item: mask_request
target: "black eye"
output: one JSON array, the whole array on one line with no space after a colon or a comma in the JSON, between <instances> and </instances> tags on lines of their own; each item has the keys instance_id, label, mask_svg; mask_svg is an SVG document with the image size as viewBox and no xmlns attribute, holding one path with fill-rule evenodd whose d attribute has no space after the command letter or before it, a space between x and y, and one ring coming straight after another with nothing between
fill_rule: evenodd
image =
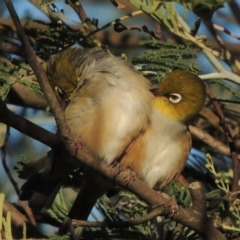
<instances>
[{"instance_id":1,"label":"black eye","mask_svg":"<svg viewBox=\"0 0 240 240\"><path fill-rule=\"evenodd\" d=\"M169 95L169 101L173 103L179 103L181 101L182 97L180 94L176 93L173 93Z\"/></svg>"}]
</instances>

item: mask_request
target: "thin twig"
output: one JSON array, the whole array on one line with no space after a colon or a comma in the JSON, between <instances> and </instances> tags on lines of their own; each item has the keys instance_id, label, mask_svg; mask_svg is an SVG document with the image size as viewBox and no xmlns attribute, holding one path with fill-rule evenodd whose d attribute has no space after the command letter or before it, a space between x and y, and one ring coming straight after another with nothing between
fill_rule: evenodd
<instances>
[{"instance_id":1,"label":"thin twig","mask_svg":"<svg viewBox=\"0 0 240 240\"><path fill-rule=\"evenodd\" d=\"M144 13L141 10L137 10L133 12L125 15L109 23L108 23L100 28L98 28L95 30L86 35L86 38L91 36L111 26L113 26L117 23L121 22L135 16ZM81 42L81 39L80 40Z\"/></svg>"},{"instance_id":2,"label":"thin twig","mask_svg":"<svg viewBox=\"0 0 240 240\"><path fill-rule=\"evenodd\" d=\"M38 228L32 224L31 223L25 216L21 213L11 204L5 199L4 201L3 208L3 216L6 216L8 212L11 212L11 222L19 231L21 234L23 231L24 224L26 226L27 234L27 238L42 238L40 239L46 238L46 236L40 232Z\"/></svg>"},{"instance_id":3,"label":"thin twig","mask_svg":"<svg viewBox=\"0 0 240 240\"><path fill-rule=\"evenodd\" d=\"M77 14L79 17L79 18L84 25L83 26L86 34L90 34L89 33L91 30L91 25L90 21L86 21L89 19L80 1L81 0L68 0L68 2L73 9Z\"/></svg>"},{"instance_id":4,"label":"thin twig","mask_svg":"<svg viewBox=\"0 0 240 240\"><path fill-rule=\"evenodd\" d=\"M205 143L209 146L212 147L215 152L222 154L226 156L231 156L231 153L229 147L225 145L221 142L211 136L211 135L204 131L194 126L189 126L190 131L193 136L196 137ZM240 160L240 155L239 158Z\"/></svg>"},{"instance_id":5,"label":"thin twig","mask_svg":"<svg viewBox=\"0 0 240 240\"><path fill-rule=\"evenodd\" d=\"M10 128L7 124L6 129L6 130L4 142L2 146L1 145L2 160L2 164L5 171L9 179L15 190L18 196L20 193L20 191L17 183L14 179L7 165L7 161L6 160L7 156L6 149L8 140L10 136Z\"/></svg>"},{"instance_id":6,"label":"thin twig","mask_svg":"<svg viewBox=\"0 0 240 240\"><path fill-rule=\"evenodd\" d=\"M200 41L195 37L190 34L190 28L180 15L177 15L179 26L181 29L182 27L182 33L177 35L183 38L190 41L199 47L203 50L205 50L210 53L217 57L219 57L225 60L232 61L231 54L226 54L224 55L219 51L214 50L207 46L204 42ZM240 63L238 60L234 59L234 63L235 69L239 69L240 67Z\"/></svg>"},{"instance_id":7,"label":"thin twig","mask_svg":"<svg viewBox=\"0 0 240 240\"><path fill-rule=\"evenodd\" d=\"M28 205L27 206L25 202L18 200L18 203L23 209L27 215L31 223L35 226L37 226L37 223L30 207Z\"/></svg>"},{"instance_id":8,"label":"thin twig","mask_svg":"<svg viewBox=\"0 0 240 240\"><path fill-rule=\"evenodd\" d=\"M161 37L161 35L157 35L157 33L155 33L155 32L151 30L145 25L141 27L142 26L132 26L126 25L128 26L121 24L123 23L116 23L114 26L114 30L117 32L122 32L126 30L136 30L142 32L144 32L150 34L153 38L158 39L162 38Z\"/></svg>"},{"instance_id":9,"label":"thin twig","mask_svg":"<svg viewBox=\"0 0 240 240\"><path fill-rule=\"evenodd\" d=\"M212 24L215 30L221 31L238 40L240 40L240 36L237 35L233 33L226 28L225 27L212 23L214 24Z\"/></svg>"},{"instance_id":10,"label":"thin twig","mask_svg":"<svg viewBox=\"0 0 240 240\"><path fill-rule=\"evenodd\" d=\"M226 79L230 81L235 83L240 84L240 77L237 75L224 69L223 72L221 69L221 72L209 73L210 74L199 75L200 78L204 80L217 79ZM206 51L206 52L203 50L205 54L208 58L210 62L212 62L210 58L209 57L210 53ZM215 58L216 57L212 55L212 57L213 57ZM218 61L217 58L216 61Z\"/></svg>"},{"instance_id":11,"label":"thin twig","mask_svg":"<svg viewBox=\"0 0 240 240\"><path fill-rule=\"evenodd\" d=\"M58 137L54 134L40 127L26 119L23 118L14 113L7 108L5 103L0 99L0 122L1 122L9 126L14 128L23 133L45 144L50 147L55 148L59 147L60 141Z\"/></svg>"},{"instance_id":12,"label":"thin twig","mask_svg":"<svg viewBox=\"0 0 240 240\"><path fill-rule=\"evenodd\" d=\"M120 9L124 9L125 7L126 6L122 4L116 0L110 0L113 5L117 8Z\"/></svg>"},{"instance_id":13,"label":"thin twig","mask_svg":"<svg viewBox=\"0 0 240 240\"><path fill-rule=\"evenodd\" d=\"M24 56L24 49L21 47L17 46L13 44L2 41L0 41L0 50L6 52L17 55L22 56Z\"/></svg>"},{"instance_id":14,"label":"thin twig","mask_svg":"<svg viewBox=\"0 0 240 240\"><path fill-rule=\"evenodd\" d=\"M125 227L129 227L141 224L151 220L156 217L163 214L163 208L166 208L162 205L155 208L153 208L153 209L150 213L145 216L141 217L137 219L127 221L117 222L97 222L99 221L94 222L79 220L73 219L72 222L73 226L76 227L103 227L113 228L117 227L120 228Z\"/></svg>"},{"instance_id":15,"label":"thin twig","mask_svg":"<svg viewBox=\"0 0 240 240\"><path fill-rule=\"evenodd\" d=\"M239 177L239 163L238 158L237 149L234 143L233 137L226 122L224 115L218 102L213 99L215 98L213 95L208 89L207 92L207 93L212 102L215 109L218 115L220 120L220 124L223 129L224 132L231 152L232 163L233 165L233 176L232 191L234 192L238 190L239 189L238 185Z\"/></svg>"},{"instance_id":16,"label":"thin twig","mask_svg":"<svg viewBox=\"0 0 240 240\"><path fill-rule=\"evenodd\" d=\"M239 74L240 72L240 67L239 63L232 55L226 47L223 41L219 35L217 33L214 27L212 22L208 21L205 21L205 24L210 32L213 36L221 49L221 56L224 60L228 60L227 61L233 70L235 72Z\"/></svg>"}]
</instances>

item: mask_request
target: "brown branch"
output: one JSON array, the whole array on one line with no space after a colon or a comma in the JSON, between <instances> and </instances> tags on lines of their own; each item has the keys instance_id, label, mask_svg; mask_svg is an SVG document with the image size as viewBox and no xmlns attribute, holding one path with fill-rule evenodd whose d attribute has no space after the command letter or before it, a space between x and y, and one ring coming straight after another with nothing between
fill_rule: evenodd
<instances>
[{"instance_id":1,"label":"brown branch","mask_svg":"<svg viewBox=\"0 0 240 240\"><path fill-rule=\"evenodd\" d=\"M91 25L90 21L86 21L89 19L80 1L81 0L69 0L66 2L68 2L75 12L76 12L80 19L82 23L86 23L83 26L86 34L89 34L91 31ZM94 36L91 37L94 38Z\"/></svg>"},{"instance_id":2,"label":"brown branch","mask_svg":"<svg viewBox=\"0 0 240 240\"><path fill-rule=\"evenodd\" d=\"M229 51L223 41L217 33L214 27L212 22L210 21L206 21L203 19L205 24L210 32L213 36L219 46L221 50L220 55L223 60L227 61L231 67L234 72L239 75L240 74L240 70L236 63L236 60Z\"/></svg>"},{"instance_id":3,"label":"brown branch","mask_svg":"<svg viewBox=\"0 0 240 240\"><path fill-rule=\"evenodd\" d=\"M156 35L159 36L159 39L162 39L162 31L161 24L158 22L156 22Z\"/></svg>"},{"instance_id":4,"label":"brown branch","mask_svg":"<svg viewBox=\"0 0 240 240\"><path fill-rule=\"evenodd\" d=\"M196 182L189 184L189 188L193 203L192 208L188 210L188 214L183 217L181 215L183 210L184 209L180 207L180 211L175 214L173 218L184 225L187 226L193 225L198 228L198 232L201 232L201 237L206 240L210 240L217 239L217 240L226 239L214 226L213 224L207 216L205 194L203 189L200 183ZM74 227L82 226L85 227L107 227L111 228L118 227L128 227L136 225L141 224L154 218L162 214L163 210L162 205L154 209L147 215L138 219L121 222L108 222L110 223L102 222L93 222L74 220L72 222ZM181 216L183 221L179 221L178 216Z\"/></svg>"},{"instance_id":5,"label":"brown branch","mask_svg":"<svg viewBox=\"0 0 240 240\"><path fill-rule=\"evenodd\" d=\"M190 184L189 188L193 203L192 208L188 210L184 209L181 207L179 207L179 211L173 216L173 219L182 224L191 228L194 226L196 232L198 232L202 239L207 240L221 240L225 239L226 240L225 236L221 234L213 224L206 214L206 206L205 195L204 191L199 182L195 182ZM181 221L178 220L181 219Z\"/></svg>"},{"instance_id":6,"label":"brown branch","mask_svg":"<svg viewBox=\"0 0 240 240\"><path fill-rule=\"evenodd\" d=\"M163 205L155 208L148 214L146 216L140 217L140 218L127 221L115 222L99 222L97 221L93 222L80 220L74 219L72 221L73 226L76 227L81 227L79 226L86 227L98 227L105 228L103 227L113 228L120 227L118 228L129 227L141 224L151 220L156 217L163 214L164 209L163 211L164 206Z\"/></svg>"},{"instance_id":7,"label":"brown branch","mask_svg":"<svg viewBox=\"0 0 240 240\"><path fill-rule=\"evenodd\" d=\"M223 130L221 126L219 126L219 122L220 122L219 118L210 108L206 108L206 106L200 113L201 116L212 126L217 130L222 133L223 133Z\"/></svg>"},{"instance_id":8,"label":"brown branch","mask_svg":"<svg viewBox=\"0 0 240 240\"><path fill-rule=\"evenodd\" d=\"M23 201L18 200L18 203L22 208L28 217L31 223L35 226L37 226L37 223L32 212L31 208Z\"/></svg>"},{"instance_id":9,"label":"brown branch","mask_svg":"<svg viewBox=\"0 0 240 240\"><path fill-rule=\"evenodd\" d=\"M233 13L236 20L239 25L240 23L240 18L239 14L240 10L239 5L237 1L238 0L232 0L228 2L229 7L230 6L232 13Z\"/></svg>"},{"instance_id":10,"label":"brown branch","mask_svg":"<svg viewBox=\"0 0 240 240\"><path fill-rule=\"evenodd\" d=\"M25 52L25 56L34 72L38 80L39 84L43 91L47 101L55 117L55 119L58 125L63 127L59 130L61 130L65 136L70 135L70 131L66 124L65 118L64 114L56 97L55 96L53 91L49 83L45 72L42 67L38 61L36 56L32 49L28 40L25 34L19 18L12 4L11 0L4 0L5 3L8 9L13 21L16 28L17 34L19 37L23 45Z\"/></svg>"},{"instance_id":11,"label":"brown branch","mask_svg":"<svg viewBox=\"0 0 240 240\"><path fill-rule=\"evenodd\" d=\"M88 18L88 17L80 1L81 0L68 0L68 2L74 10L75 10L79 17L82 23L84 23Z\"/></svg>"},{"instance_id":12,"label":"brown branch","mask_svg":"<svg viewBox=\"0 0 240 240\"><path fill-rule=\"evenodd\" d=\"M233 137L226 122L224 115L218 102L213 99L215 98L213 95L208 89L207 92L207 93L212 102L212 103L214 107L215 108L220 120L220 124L223 129L224 133L228 143L231 153L232 162L233 166L233 176L232 191L234 192L238 190L239 188L238 184L239 178L239 162L238 158L237 149L234 143Z\"/></svg>"},{"instance_id":13,"label":"brown branch","mask_svg":"<svg viewBox=\"0 0 240 240\"><path fill-rule=\"evenodd\" d=\"M107 28L111 26L114 26L115 24L128 19L128 18L133 17L142 13L142 11L140 10L136 11L135 11L131 13L125 15L121 17L114 20L115 21L110 22L103 26L94 30L85 36L87 38ZM80 40L81 42L81 39Z\"/></svg>"},{"instance_id":14,"label":"brown branch","mask_svg":"<svg viewBox=\"0 0 240 240\"><path fill-rule=\"evenodd\" d=\"M17 82L15 82L12 86L10 91L6 99L6 102L17 105L21 105L27 107L35 108L39 109L46 110L47 106L48 106L46 100L39 97L33 92L31 91L29 87Z\"/></svg>"},{"instance_id":15,"label":"brown branch","mask_svg":"<svg viewBox=\"0 0 240 240\"><path fill-rule=\"evenodd\" d=\"M211 135L204 131L194 126L189 126L190 131L192 135L193 136L197 138L205 143L212 148L216 152L230 157L231 155L230 148L221 142L211 136ZM237 157L240 159L240 156Z\"/></svg>"},{"instance_id":16,"label":"brown branch","mask_svg":"<svg viewBox=\"0 0 240 240\"><path fill-rule=\"evenodd\" d=\"M24 49L22 47L14 45L13 44L2 41L0 41L0 50L5 52L21 56L24 56Z\"/></svg>"},{"instance_id":17,"label":"brown branch","mask_svg":"<svg viewBox=\"0 0 240 240\"><path fill-rule=\"evenodd\" d=\"M14 179L7 165L6 157L7 157L6 149L8 140L10 135L10 127L8 126L6 126L6 130L4 142L2 146L0 148L1 148L2 158L2 162L3 168L5 171L9 179L17 194L18 196L20 193L20 191L17 183Z\"/></svg>"},{"instance_id":18,"label":"brown branch","mask_svg":"<svg viewBox=\"0 0 240 240\"><path fill-rule=\"evenodd\" d=\"M0 99L0 122L1 122L7 125L16 129L24 134L25 134L49 146L50 147L55 148L59 147L59 142L60 144L59 138L54 134L44 129L21 117L11 111L7 108L5 103Z\"/></svg>"},{"instance_id":19,"label":"brown branch","mask_svg":"<svg viewBox=\"0 0 240 240\"><path fill-rule=\"evenodd\" d=\"M7 213L7 212L11 212L11 222L18 230L19 228L20 233L22 233L23 227L25 225L26 225L27 235L28 238L46 238L46 236L39 231L37 227L31 224L28 219L13 206L5 199L4 201L3 208L3 216L5 217Z\"/></svg>"},{"instance_id":20,"label":"brown branch","mask_svg":"<svg viewBox=\"0 0 240 240\"><path fill-rule=\"evenodd\" d=\"M131 25L126 26L123 24L119 22L118 22L114 24L114 30L117 32L122 32L126 30L136 30L140 32L144 32L149 34L150 35L154 38L157 39L161 39L161 35L159 35L153 31L151 30L145 25L141 27L142 26L129 26Z\"/></svg>"},{"instance_id":21,"label":"brown branch","mask_svg":"<svg viewBox=\"0 0 240 240\"><path fill-rule=\"evenodd\" d=\"M113 5L117 8L120 9L120 10L125 8L125 5L121 4L119 1L115 0L110 0Z\"/></svg>"}]
</instances>

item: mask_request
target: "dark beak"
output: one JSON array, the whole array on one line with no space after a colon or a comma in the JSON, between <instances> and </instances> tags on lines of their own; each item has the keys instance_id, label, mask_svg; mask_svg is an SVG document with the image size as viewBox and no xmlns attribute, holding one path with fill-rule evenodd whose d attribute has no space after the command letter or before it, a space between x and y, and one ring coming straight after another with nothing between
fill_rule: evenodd
<instances>
[{"instance_id":1,"label":"dark beak","mask_svg":"<svg viewBox=\"0 0 240 240\"><path fill-rule=\"evenodd\" d=\"M153 88L155 89L150 89L150 92L155 96L164 96L164 94L157 88Z\"/></svg>"}]
</instances>

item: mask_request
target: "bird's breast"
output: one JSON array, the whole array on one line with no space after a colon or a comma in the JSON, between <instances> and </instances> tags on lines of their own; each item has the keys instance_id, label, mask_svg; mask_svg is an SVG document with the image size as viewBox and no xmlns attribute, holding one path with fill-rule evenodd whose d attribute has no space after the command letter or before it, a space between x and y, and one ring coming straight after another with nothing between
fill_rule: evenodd
<instances>
[{"instance_id":1,"label":"bird's breast","mask_svg":"<svg viewBox=\"0 0 240 240\"><path fill-rule=\"evenodd\" d=\"M168 118L154 109L152 113L151 121L149 122L148 126L132 143L122 161L122 164L136 172L137 176L146 182L150 187L154 187L157 183L162 187L179 175L184 166L191 147L191 137L186 126L181 123L172 120Z\"/></svg>"}]
</instances>

